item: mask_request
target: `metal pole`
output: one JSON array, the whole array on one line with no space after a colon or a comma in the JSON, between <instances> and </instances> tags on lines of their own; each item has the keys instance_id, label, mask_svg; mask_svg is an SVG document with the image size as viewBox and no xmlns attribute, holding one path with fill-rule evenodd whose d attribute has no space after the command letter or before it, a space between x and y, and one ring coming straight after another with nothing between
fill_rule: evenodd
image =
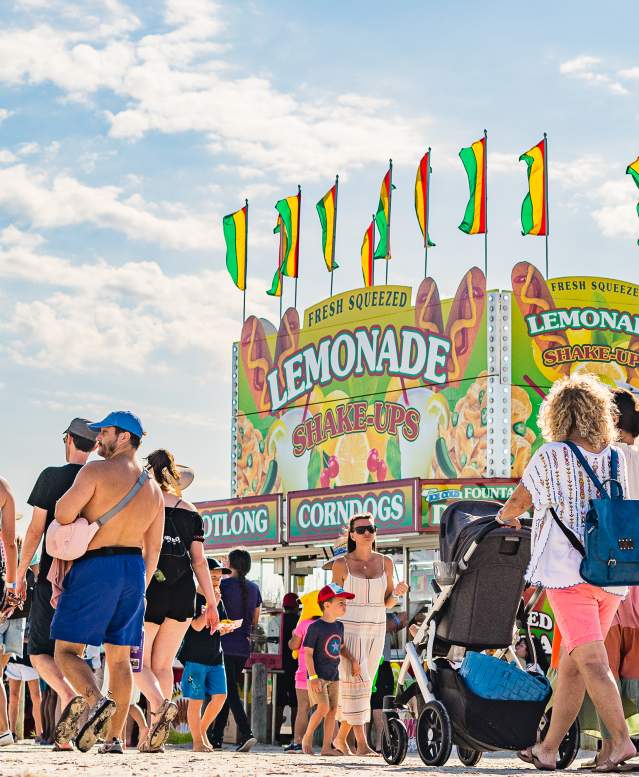
<instances>
[{"instance_id":1,"label":"metal pole","mask_svg":"<svg viewBox=\"0 0 639 777\"><path fill-rule=\"evenodd\" d=\"M294 294L294 307L297 308L297 291L298 287L299 265L299 245L300 233L301 211L301 187L302 186L298 185L298 221L297 230L296 253L297 265L296 270Z\"/></svg>"},{"instance_id":2,"label":"metal pole","mask_svg":"<svg viewBox=\"0 0 639 777\"><path fill-rule=\"evenodd\" d=\"M389 190L388 195L389 199L388 208L389 206L388 221L387 244L387 255L385 259L386 263L385 276L385 284L388 285L388 266L391 256L391 218L392 196L392 159L389 159Z\"/></svg>"},{"instance_id":3,"label":"metal pole","mask_svg":"<svg viewBox=\"0 0 639 777\"><path fill-rule=\"evenodd\" d=\"M430 193L430 173L431 151L431 147L429 147L428 152L426 178L426 204L424 217L425 221L424 247L425 251L425 262L424 277L426 278L428 274L427 266L428 264L428 235L429 215Z\"/></svg>"},{"instance_id":4,"label":"metal pole","mask_svg":"<svg viewBox=\"0 0 639 777\"><path fill-rule=\"evenodd\" d=\"M375 261L374 254L375 232L375 214L372 214L372 235L371 235L373 251L372 265L371 274L371 286L375 286Z\"/></svg>"},{"instance_id":5,"label":"metal pole","mask_svg":"<svg viewBox=\"0 0 639 777\"><path fill-rule=\"evenodd\" d=\"M332 258L330 276L330 295L332 298L333 292L333 275L335 260L336 233L337 215L338 193L339 177L337 174L335 180L335 189L334 212L333 238L332 243Z\"/></svg>"},{"instance_id":6,"label":"metal pole","mask_svg":"<svg viewBox=\"0 0 639 777\"><path fill-rule=\"evenodd\" d=\"M248 199L245 199L246 214L245 217L245 273L243 295L243 324L245 320L246 306L246 291L248 272L248 222L249 206Z\"/></svg>"},{"instance_id":7,"label":"metal pole","mask_svg":"<svg viewBox=\"0 0 639 777\"><path fill-rule=\"evenodd\" d=\"M549 225L548 191L548 148L547 133L544 131L544 201L546 226L545 237L545 275L547 280L549 277L549 254L548 247Z\"/></svg>"},{"instance_id":8,"label":"metal pole","mask_svg":"<svg viewBox=\"0 0 639 777\"><path fill-rule=\"evenodd\" d=\"M483 175L485 195L485 201L484 205L485 209L485 230L484 234L485 238L484 243L484 273L487 280L488 264L487 242L488 228L488 217L487 204L488 200L487 173L487 132L484 128L484 138L485 142L484 147L484 168Z\"/></svg>"}]
</instances>

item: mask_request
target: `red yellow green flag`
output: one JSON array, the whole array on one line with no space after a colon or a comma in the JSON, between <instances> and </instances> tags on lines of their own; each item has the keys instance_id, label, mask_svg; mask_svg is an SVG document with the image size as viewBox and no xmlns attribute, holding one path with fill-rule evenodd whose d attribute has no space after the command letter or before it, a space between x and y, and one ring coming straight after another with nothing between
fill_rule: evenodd
<instances>
[{"instance_id":1,"label":"red yellow green flag","mask_svg":"<svg viewBox=\"0 0 639 777\"><path fill-rule=\"evenodd\" d=\"M330 273L339 266L335 261L335 243L336 221L337 191L337 179L335 185L317 202L316 207L322 229L322 245L323 253L327 269Z\"/></svg>"},{"instance_id":2,"label":"red yellow green flag","mask_svg":"<svg viewBox=\"0 0 639 777\"><path fill-rule=\"evenodd\" d=\"M634 162L627 167L626 173L630 175L633 179L636 185L639 187L639 156ZM637 205L637 212L639 216L639 202ZM638 242L639 245L639 239Z\"/></svg>"},{"instance_id":3,"label":"red yellow green flag","mask_svg":"<svg viewBox=\"0 0 639 777\"><path fill-rule=\"evenodd\" d=\"M374 257L373 253L375 220L372 220L370 225L366 230L364 236L361 249L361 257L363 278L365 287L370 287L373 285L374 271Z\"/></svg>"},{"instance_id":4,"label":"red yellow green flag","mask_svg":"<svg viewBox=\"0 0 639 777\"><path fill-rule=\"evenodd\" d=\"M546 185L547 178L546 159L546 139L544 138L536 145L519 157L519 161L524 161L527 165L527 171L529 187L529 191L523 201L521 211L522 235L546 236L548 232Z\"/></svg>"},{"instance_id":5,"label":"red yellow green flag","mask_svg":"<svg viewBox=\"0 0 639 777\"><path fill-rule=\"evenodd\" d=\"M286 251L280 266L281 273L289 277L298 278L299 252L299 234L301 190L297 194L278 201L275 206L281 220L286 237ZM280 223L278 218L278 224L274 231L279 231Z\"/></svg>"},{"instance_id":6,"label":"red yellow green flag","mask_svg":"<svg viewBox=\"0 0 639 777\"><path fill-rule=\"evenodd\" d=\"M246 290L247 235L247 222L248 204L239 210L223 217L223 231L226 244L226 265L229 273L235 285L241 290Z\"/></svg>"},{"instance_id":7,"label":"red yellow green flag","mask_svg":"<svg viewBox=\"0 0 639 777\"><path fill-rule=\"evenodd\" d=\"M468 234L486 233L486 136L475 142L469 147L462 148L459 153L468 178L470 195L462 223L458 226L460 230Z\"/></svg>"},{"instance_id":8,"label":"red yellow green flag","mask_svg":"<svg viewBox=\"0 0 639 777\"><path fill-rule=\"evenodd\" d=\"M375 216L375 220L379 236L379 240L374 252L374 259L390 259L390 228L392 191L396 188L392 183L392 161L388 170L382 181L378 206Z\"/></svg>"},{"instance_id":9,"label":"red yellow green flag","mask_svg":"<svg viewBox=\"0 0 639 777\"><path fill-rule=\"evenodd\" d=\"M424 240L424 246L432 247L436 245L431 241L428 231L429 203L429 197L430 175L431 171L430 162L430 150L424 154L420 162L417 171L415 185L415 208L418 221Z\"/></svg>"},{"instance_id":10,"label":"red yellow green flag","mask_svg":"<svg viewBox=\"0 0 639 777\"><path fill-rule=\"evenodd\" d=\"M277 224L273 232L280 235L280 240L278 266L274 275L271 288L266 293L272 296L281 297L282 291L282 269L284 258L287 254L288 248L287 234L282 217L278 216Z\"/></svg>"}]
</instances>

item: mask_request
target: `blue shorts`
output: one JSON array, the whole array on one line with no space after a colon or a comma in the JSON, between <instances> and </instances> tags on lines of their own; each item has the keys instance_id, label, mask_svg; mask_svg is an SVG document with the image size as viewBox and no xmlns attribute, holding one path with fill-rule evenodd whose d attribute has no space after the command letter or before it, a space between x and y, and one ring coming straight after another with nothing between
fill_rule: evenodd
<instances>
[{"instance_id":1,"label":"blue shorts","mask_svg":"<svg viewBox=\"0 0 639 777\"><path fill-rule=\"evenodd\" d=\"M78 644L86 644L97 646L104 644L130 646L139 645L143 628L145 601L145 568L141 554L86 556L74 562L63 583L63 591L57 605L51 628L51 638Z\"/></svg>"},{"instance_id":2,"label":"blue shorts","mask_svg":"<svg viewBox=\"0 0 639 777\"><path fill-rule=\"evenodd\" d=\"M208 696L227 694L227 684L224 664L214 665L206 665L199 663L187 661L184 666L181 684L182 695L186 698L197 700L203 700Z\"/></svg>"}]
</instances>

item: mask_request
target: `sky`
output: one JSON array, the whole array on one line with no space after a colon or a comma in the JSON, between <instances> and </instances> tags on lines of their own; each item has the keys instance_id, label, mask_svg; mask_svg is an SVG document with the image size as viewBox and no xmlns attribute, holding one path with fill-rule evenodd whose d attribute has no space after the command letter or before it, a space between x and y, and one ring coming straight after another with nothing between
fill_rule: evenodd
<instances>
[{"instance_id":1,"label":"sky","mask_svg":"<svg viewBox=\"0 0 639 777\"><path fill-rule=\"evenodd\" d=\"M165 446L197 472L187 496L193 500L225 498L230 494L231 348L241 329L242 299L225 270L221 217L250 200L247 311L276 322L279 301L266 296L277 261L274 202L302 187L301 241L298 304L300 311L329 295L329 278L324 266L315 204L340 173L335 292L361 286L359 249L390 157L394 163L391 282L416 287L423 274L423 247L413 207L414 170L426 147L432 147L430 234L437 246L429 254L429 270L445 296L453 293L465 269L483 263L483 239L458 231L469 192L458 152L488 131L489 287L508 288L512 264L525 258L543 267L544 240L520 235L519 212L526 189L525 165L517 157L549 133L550 275L591 274L639 282L637 191L625 169L639 154L639 56L636 44L638 6L629 0L608 4L570 0L545 6L541 16L514 2L321 2L218 2L203 0L5 0L0 9L0 379L3 439L0 472L12 485L21 512L40 469L63 462L62 434L72 416L100 418L113 409L134 409L148 430L141 453ZM284 305L293 304L292 282L286 282Z\"/></svg>"}]
</instances>

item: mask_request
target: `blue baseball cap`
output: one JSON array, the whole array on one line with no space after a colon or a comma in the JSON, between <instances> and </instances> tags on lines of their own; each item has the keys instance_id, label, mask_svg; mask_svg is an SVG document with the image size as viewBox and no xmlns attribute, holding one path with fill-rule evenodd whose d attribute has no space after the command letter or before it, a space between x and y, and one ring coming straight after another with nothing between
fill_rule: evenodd
<instances>
[{"instance_id":1,"label":"blue baseball cap","mask_svg":"<svg viewBox=\"0 0 639 777\"><path fill-rule=\"evenodd\" d=\"M136 415L129 411L113 411L106 416L102 421L90 424L88 428L98 431L106 427L117 427L134 435L140 438L145 435L140 418Z\"/></svg>"}]
</instances>

